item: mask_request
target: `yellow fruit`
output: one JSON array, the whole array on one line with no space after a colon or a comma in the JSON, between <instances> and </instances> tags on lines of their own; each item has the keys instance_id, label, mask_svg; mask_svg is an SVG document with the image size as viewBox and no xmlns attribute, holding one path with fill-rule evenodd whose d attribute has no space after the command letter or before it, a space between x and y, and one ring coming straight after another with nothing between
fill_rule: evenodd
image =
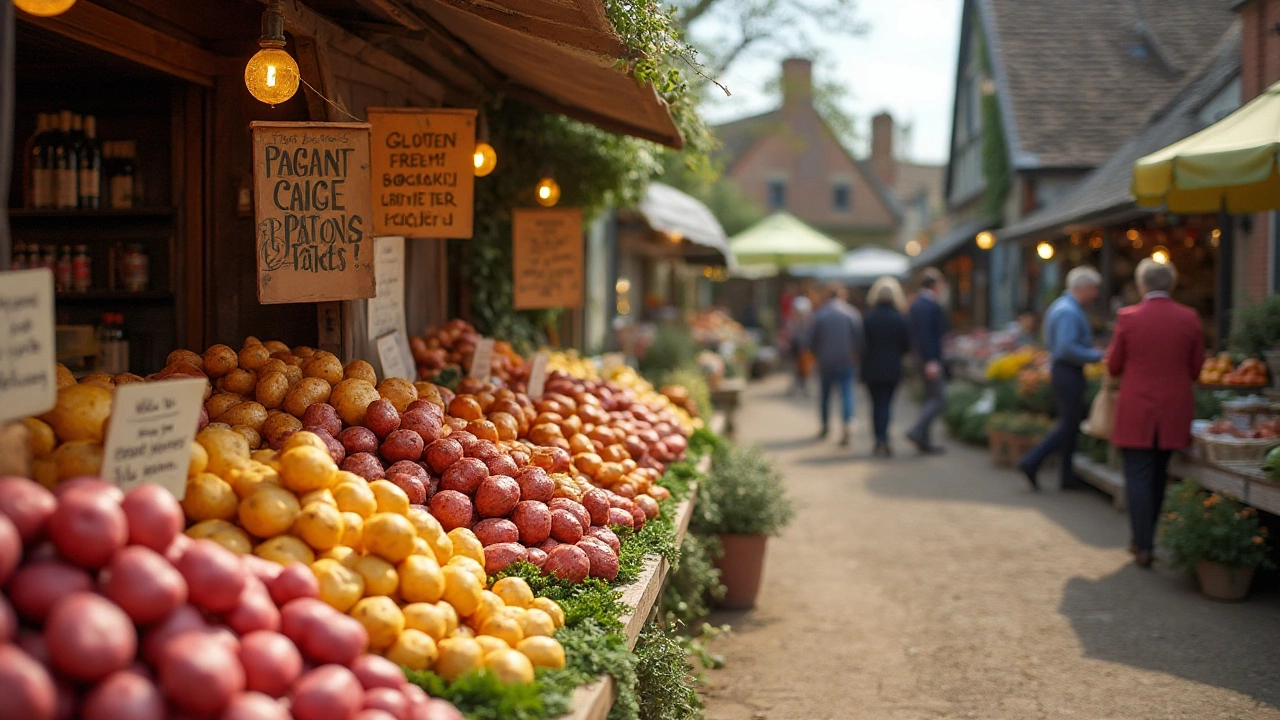
<instances>
[{"instance_id":1,"label":"yellow fruit","mask_svg":"<svg viewBox=\"0 0 1280 720\"><path fill-rule=\"evenodd\" d=\"M337 506L342 512L352 512L366 518L378 511L377 501L369 483L357 476L354 481L339 479L332 490ZM341 477L352 474L340 470L337 477Z\"/></svg>"},{"instance_id":2,"label":"yellow fruit","mask_svg":"<svg viewBox=\"0 0 1280 720\"><path fill-rule=\"evenodd\" d=\"M539 597L532 602L530 607L541 610L551 617L557 629L565 625L565 615L563 610L556 601L543 597Z\"/></svg>"},{"instance_id":3,"label":"yellow fruit","mask_svg":"<svg viewBox=\"0 0 1280 720\"><path fill-rule=\"evenodd\" d=\"M300 447L311 447L324 451L327 456L328 449L325 443L316 434L309 431L299 431L288 438L284 443L281 450L282 454L292 449Z\"/></svg>"},{"instance_id":4,"label":"yellow fruit","mask_svg":"<svg viewBox=\"0 0 1280 720\"><path fill-rule=\"evenodd\" d=\"M356 603L349 614L365 626L369 639L369 648L376 651L390 647L405 629L405 617L393 599L385 596L372 596L361 599Z\"/></svg>"},{"instance_id":5,"label":"yellow fruit","mask_svg":"<svg viewBox=\"0 0 1280 720\"><path fill-rule=\"evenodd\" d=\"M333 559L321 559L310 565L320 584L320 599L342 612L346 612L362 598L364 590L363 579L356 571Z\"/></svg>"},{"instance_id":6,"label":"yellow fruit","mask_svg":"<svg viewBox=\"0 0 1280 720\"><path fill-rule=\"evenodd\" d=\"M50 458L55 466L57 479L61 481L76 477L88 475L95 476L100 474L103 452L103 445L99 442L87 440L76 440L62 443L55 449Z\"/></svg>"},{"instance_id":7,"label":"yellow fruit","mask_svg":"<svg viewBox=\"0 0 1280 720\"><path fill-rule=\"evenodd\" d=\"M207 451L208 457L207 471L220 476L226 476L231 468L249 459L249 446L244 436L229 428L219 427L207 427L198 434L195 439Z\"/></svg>"},{"instance_id":8,"label":"yellow fruit","mask_svg":"<svg viewBox=\"0 0 1280 720\"><path fill-rule=\"evenodd\" d=\"M483 566L470 557L455 554L446 565L460 567L472 573L482 587L487 586L487 578Z\"/></svg>"},{"instance_id":9,"label":"yellow fruit","mask_svg":"<svg viewBox=\"0 0 1280 720\"><path fill-rule=\"evenodd\" d=\"M340 545L323 552L317 555L317 559L332 559L336 560L345 566L354 569L363 556L353 548L342 545Z\"/></svg>"},{"instance_id":10,"label":"yellow fruit","mask_svg":"<svg viewBox=\"0 0 1280 720\"><path fill-rule=\"evenodd\" d=\"M507 577L497 581L492 588L492 592L501 598L506 605L528 608L534 602L534 594L527 582L521 577Z\"/></svg>"},{"instance_id":11,"label":"yellow fruit","mask_svg":"<svg viewBox=\"0 0 1280 720\"><path fill-rule=\"evenodd\" d=\"M395 663L416 671L423 671L429 669L435 662L438 655L438 650L434 639L426 633L412 629L405 629L386 652L385 657Z\"/></svg>"},{"instance_id":12,"label":"yellow fruit","mask_svg":"<svg viewBox=\"0 0 1280 720\"><path fill-rule=\"evenodd\" d=\"M293 526L292 533L316 550L321 551L337 546L344 535L344 522L341 512L334 506L319 502L313 502L303 507Z\"/></svg>"},{"instance_id":13,"label":"yellow fruit","mask_svg":"<svg viewBox=\"0 0 1280 720\"><path fill-rule=\"evenodd\" d=\"M362 555L353 568L363 577L366 596L394 596L400 584L400 578L396 568L386 561L375 555Z\"/></svg>"},{"instance_id":14,"label":"yellow fruit","mask_svg":"<svg viewBox=\"0 0 1280 720\"><path fill-rule=\"evenodd\" d=\"M230 470L225 479L229 482L236 493L241 498L246 498L260 484L266 483L278 485L278 473L270 467L251 459L248 463L240 465Z\"/></svg>"},{"instance_id":15,"label":"yellow fruit","mask_svg":"<svg viewBox=\"0 0 1280 720\"><path fill-rule=\"evenodd\" d=\"M376 503L376 512L381 513L393 513L399 515L406 515L410 506L409 499L406 493L396 485L386 480L376 480L368 484L369 489L373 492Z\"/></svg>"},{"instance_id":16,"label":"yellow fruit","mask_svg":"<svg viewBox=\"0 0 1280 720\"><path fill-rule=\"evenodd\" d=\"M320 502L324 504L329 505L337 509L337 504L334 496L331 490L327 488L313 491L300 496L299 499L300 504L304 507L309 504L315 502Z\"/></svg>"},{"instance_id":17,"label":"yellow fruit","mask_svg":"<svg viewBox=\"0 0 1280 720\"><path fill-rule=\"evenodd\" d=\"M342 545L359 550L363 550L363 543L362 538L364 519L361 515L351 512L342 512L344 532L341 541Z\"/></svg>"},{"instance_id":18,"label":"yellow fruit","mask_svg":"<svg viewBox=\"0 0 1280 720\"><path fill-rule=\"evenodd\" d=\"M202 445L193 442L190 446L190 454L188 472L188 476L194 476L205 471L208 465L209 459L208 453Z\"/></svg>"},{"instance_id":19,"label":"yellow fruit","mask_svg":"<svg viewBox=\"0 0 1280 720\"><path fill-rule=\"evenodd\" d=\"M551 616L535 607L526 611L519 620L520 626L524 637L541 636L551 637L557 628Z\"/></svg>"},{"instance_id":20,"label":"yellow fruit","mask_svg":"<svg viewBox=\"0 0 1280 720\"><path fill-rule=\"evenodd\" d=\"M50 458L37 458L32 461L32 478L46 488L51 490L57 487L58 481L58 471L56 462Z\"/></svg>"},{"instance_id":21,"label":"yellow fruit","mask_svg":"<svg viewBox=\"0 0 1280 720\"><path fill-rule=\"evenodd\" d=\"M112 391L94 384L81 383L58 389L55 407L41 416L41 420L49 424L58 438L64 442L82 440L102 443L112 404Z\"/></svg>"},{"instance_id":22,"label":"yellow fruit","mask_svg":"<svg viewBox=\"0 0 1280 720\"><path fill-rule=\"evenodd\" d=\"M479 635L487 635L500 638L513 648L525 637L518 621L508 616L501 614L494 614L484 620L477 629Z\"/></svg>"},{"instance_id":23,"label":"yellow fruit","mask_svg":"<svg viewBox=\"0 0 1280 720\"><path fill-rule=\"evenodd\" d=\"M434 551L427 541L420 537L414 537L414 546L413 555L421 555L435 560L435 556Z\"/></svg>"},{"instance_id":24,"label":"yellow fruit","mask_svg":"<svg viewBox=\"0 0 1280 720\"><path fill-rule=\"evenodd\" d=\"M285 451L280 457L280 472L281 484L287 488L299 493L305 493L331 486L337 467L332 458L327 451L310 445L299 445ZM312 433L304 433L314 437Z\"/></svg>"},{"instance_id":25,"label":"yellow fruit","mask_svg":"<svg viewBox=\"0 0 1280 720\"><path fill-rule=\"evenodd\" d=\"M390 562L397 563L409 556L413 551L413 541L416 535L413 525L404 515L387 512L378 512L365 521L362 533L362 541L366 552L378 555Z\"/></svg>"},{"instance_id":26,"label":"yellow fruit","mask_svg":"<svg viewBox=\"0 0 1280 720\"><path fill-rule=\"evenodd\" d=\"M460 637L452 637L437 642L438 654L434 670L438 675L451 682L455 680L469 672L479 669L485 661L481 645L472 638Z\"/></svg>"},{"instance_id":27,"label":"yellow fruit","mask_svg":"<svg viewBox=\"0 0 1280 720\"><path fill-rule=\"evenodd\" d=\"M461 556L468 557L474 560L483 568L486 561L483 545L471 530L466 528L456 528L448 533L448 537L452 543L453 551L453 557Z\"/></svg>"},{"instance_id":28,"label":"yellow fruit","mask_svg":"<svg viewBox=\"0 0 1280 720\"><path fill-rule=\"evenodd\" d=\"M417 602L434 603L442 598L445 588L445 581L441 568L431 556L414 554L407 557L399 563L397 569L400 580L400 596L407 602L413 603Z\"/></svg>"},{"instance_id":29,"label":"yellow fruit","mask_svg":"<svg viewBox=\"0 0 1280 720\"><path fill-rule=\"evenodd\" d=\"M412 506L409 511L407 516L415 526L418 536L428 543L431 547L438 563L446 564L453 554L453 543L437 519L427 510L420 506Z\"/></svg>"},{"instance_id":30,"label":"yellow fruit","mask_svg":"<svg viewBox=\"0 0 1280 720\"><path fill-rule=\"evenodd\" d=\"M488 590L482 590L479 604L476 610L468 619L468 623L478 627L486 619L505 607L505 603L501 597L494 593Z\"/></svg>"},{"instance_id":31,"label":"yellow fruit","mask_svg":"<svg viewBox=\"0 0 1280 720\"><path fill-rule=\"evenodd\" d=\"M187 518L198 521L213 519L229 520L236 517L238 499L230 484L213 474L205 472L188 479L184 496L181 503Z\"/></svg>"},{"instance_id":32,"label":"yellow fruit","mask_svg":"<svg viewBox=\"0 0 1280 720\"><path fill-rule=\"evenodd\" d=\"M274 450L269 448L263 448L252 452L251 453L251 459L262 463L267 464L277 461L278 457L278 453Z\"/></svg>"},{"instance_id":33,"label":"yellow fruit","mask_svg":"<svg viewBox=\"0 0 1280 720\"><path fill-rule=\"evenodd\" d=\"M455 607L444 599L434 604L440 610L441 615L445 622L446 630L445 632L446 636L457 630L460 624L459 616Z\"/></svg>"},{"instance_id":34,"label":"yellow fruit","mask_svg":"<svg viewBox=\"0 0 1280 720\"><path fill-rule=\"evenodd\" d=\"M511 647L505 640L492 636L480 634L475 637L476 641L480 643L485 657L494 651L501 650L511 649Z\"/></svg>"},{"instance_id":35,"label":"yellow fruit","mask_svg":"<svg viewBox=\"0 0 1280 720\"><path fill-rule=\"evenodd\" d=\"M445 613L437 604L419 602L406 605L402 609L405 619L405 626L422 632L437 640L443 639L450 631Z\"/></svg>"},{"instance_id":36,"label":"yellow fruit","mask_svg":"<svg viewBox=\"0 0 1280 720\"><path fill-rule=\"evenodd\" d=\"M286 489L274 484L261 483L240 502L238 510L239 523L252 535L261 538L270 538L286 533L302 510L295 495Z\"/></svg>"},{"instance_id":37,"label":"yellow fruit","mask_svg":"<svg viewBox=\"0 0 1280 720\"><path fill-rule=\"evenodd\" d=\"M224 520L216 519L211 519L197 523L185 531L187 536L197 539L209 539L238 554L249 554L253 549L251 539L242 529Z\"/></svg>"},{"instance_id":38,"label":"yellow fruit","mask_svg":"<svg viewBox=\"0 0 1280 720\"><path fill-rule=\"evenodd\" d=\"M287 565L297 561L309 565L315 561L315 555L309 546L299 539L291 535L280 535L260 543L254 550L254 554L282 565Z\"/></svg>"},{"instance_id":39,"label":"yellow fruit","mask_svg":"<svg viewBox=\"0 0 1280 720\"><path fill-rule=\"evenodd\" d=\"M484 664L503 684L520 684L531 683L534 678L534 670L531 661L523 654L513 649L497 650L485 657Z\"/></svg>"},{"instance_id":40,"label":"yellow fruit","mask_svg":"<svg viewBox=\"0 0 1280 720\"><path fill-rule=\"evenodd\" d=\"M465 625L461 625L454 630L449 636L453 638L460 638L475 639L476 633L469 627Z\"/></svg>"},{"instance_id":41,"label":"yellow fruit","mask_svg":"<svg viewBox=\"0 0 1280 720\"><path fill-rule=\"evenodd\" d=\"M475 612L479 605L483 586L473 573L462 567L455 565L447 565L440 569L445 579L445 590L442 599L452 605L460 617L469 616Z\"/></svg>"},{"instance_id":42,"label":"yellow fruit","mask_svg":"<svg viewBox=\"0 0 1280 720\"><path fill-rule=\"evenodd\" d=\"M554 638L542 636L527 637L516 646L517 650L526 656L535 667L544 667L554 669L561 669L565 667L565 652L563 646Z\"/></svg>"}]
</instances>

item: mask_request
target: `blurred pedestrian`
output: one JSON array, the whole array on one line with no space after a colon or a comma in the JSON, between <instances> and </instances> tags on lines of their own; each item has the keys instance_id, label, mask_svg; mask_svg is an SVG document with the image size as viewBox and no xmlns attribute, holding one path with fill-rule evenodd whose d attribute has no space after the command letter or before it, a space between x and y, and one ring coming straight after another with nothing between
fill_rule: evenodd
<instances>
[{"instance_id":1,"label":"blurred pedestrian","mask_svg":"<svg viewBox=\"0 0 1280 720\"><path fill-rule=\"evenodd\" d=\"M786 328L789 354L793 363L794 373L793 382L788 391L788 396L798 394L804 397L808 396L807 382L814 363L813 353L809 350L812 330L812 304L808 297L798 294L792 301Z\"/></svg>"},{"instance_id":2,"label":"blurred pedestrian","mask_svg":"<svg viewBox=\"0 0 1280 720\"><path fill-rule=\"evenodd\" d=\"M1110 374L1121 379L1111 443L1122 451L1128 508L1132 532L1131 550L1139 567L1150 567L1157 520L1163 501L1171 452L1191 445L1191 426L1195 415L1194 384L1203 362L1204 344L1201 322L1195 311L1171 299L1170 294L1176 282L1176 269L1170 264L1160 264L1149 258L1139 262L1135 275L1142 301L1119 312L1107 360Z\"/></svg>"},{"instance_id":3,"label":"blurred pedestrian","mask_svg":"<svg viewBox=\"0 0 1280 720\"><path fill-rule=\"evenodd\" d=\"M906 303L900 283L892 277L887 276L879 279L873 284L867 296L869 308L864 320L866 350L861 367L862 380L867 386L871 400L875 444L873 452L875 456L889 457L893 455L888 436L893 398L902 375L902 358L911 348L910 331L905 315Z\"/></svg>"},{"instance_id":4,"label":"blurred pedestrian","mask_svg":"<svg viewBox=\"0 0 1280 720\"><path fill-rule=\"evenodd\" d=\"M1079 266L1067 273L1065 292L1049 306L1044 319L1044 336L1046 347L1051 357L1051 382L1058 422L1049 433L1018 462L1018 469L1025 475L1033 490L1039 490L1037 474L1044 460L1055 451L1060 454L1061 490L1083 489L1086 485L1074 476L1072 462L1085 409L1085 382L1084 365L1102 360L1102 353L1094 345L1092 333L1085 308L1097 299L1102 280L1098 271L1089 266Z\"/></svg>"},{"instance_id":5,"label":"blurred pedestrian","mask_svg":"<svg viewBox=\"0 0 1280 720\"><path fill-rule=\"evenodd\" d=\"M814 355L820 376L820 399L821 429L819 439L827 438L829 430L829 403L832 390L839 386L842 402L842 432L839 445L848 446L854 410L854 389L857 361L864 349L864 336L862 322L857 310L847 303L845 286L835 282L825 289L823 305L813 315L810 348Z\"/></svg>"},{"instance_id":6,"label":"blurred pedestrian","mask_svg":"<svg viewBox=\"0 0 1280 720\"><path fill-rule=\"evenodd\" d=\"M944 452L942 448L931 443L931 425L945 406L945 372L942 355L944 337L949 331L949 321L941 302L946 290L946 281L940 271L929 267L924 272L920 282L921 287L917 298L911 305L908 316L913 348L921 365L924 383L924 400L917 423L906 435L922 454L938 454Z\"/></svg>"}]
</instances>

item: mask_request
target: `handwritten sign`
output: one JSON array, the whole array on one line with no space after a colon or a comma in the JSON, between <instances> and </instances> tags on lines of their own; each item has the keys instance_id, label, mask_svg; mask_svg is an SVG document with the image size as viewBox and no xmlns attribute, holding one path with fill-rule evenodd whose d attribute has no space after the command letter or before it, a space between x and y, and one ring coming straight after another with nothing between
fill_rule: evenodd
<instances>
[{"instance_id":1,"label":"handwritten sign","mask_svg":"<svg viewBox=\"0 0 1280 720\"><path fill-rule=\"evenodd\" d=\"M544 394L549 358L549 353L546 351L540 351L535 354L532 362L529 381L527 387L527 394L529 398L539 398Z\"/></svg>"},{"instance_id":2,"label":"handwritten sign","mask_svg":"<svg viewBox=\"0 0 1280 720\"><path fill-rule=\"evenodd\" d=\"M531 309L561 307L580 307L583 302L584 251L581 208L557 208L553 209L513 209L514 305L516 309Z\"/></svg>"},{"instance_id":3,"label":"handwritten sign","mask_svg":"<svg viewBox=\"0 0 1280 720\"><path fill-rule=\"evenodd\" d=\"M483 338L477 342L469 372L470 377L487 383L490 379L495 341L490 338Z\"/></svg>"},{"instance_id":4,"label":"handwritten sign","mask_svg":"<svg viewBox=\"0 0 1280 720\"><path fill-rule=\"evenodd\" d=\"M384 378L399 378L413 382L416 378L415 365L405 332L401 329L377 338L376 344Z\"/></svg>"},{"instance_id":5,"label":"handwritten sign","mask_svg":"<svg viewBox=\"0 0 1280 720\"><path fill-rule=\"evenodd\" d=\"M46 268L0 273L0 422L43 413L53 408L56 402L57 388L55 368L54 295L53 273Z\"/></svg>"},{"instance_id":6,"label":"handwritten sign","mask_svg":"<svg viewBox=\"0 0 1280 720\"><path fill-rule=\"evenodd\" d=\"M331 301L373 297L375 292L371 224L369 125L364 123L293 123L252 122L258 282L258 300L264 304Z\"/></svg>"},{"instance_id":7,"label":"handwritten sign","mask_svg":"<svg viewBox=\"0 0 1280 720\"><path fill-rule=\"evenodd\" d=\"M390 235L417 238L470 238L473 232L475 123L476 110L465 109L368 108L368 116L372 125L373 231L377 236Z\"/></svg>"},{"instance_id":8,"label":"handwritten sign","mask_svg":"<svg viewBox=\"0 0 1280 720\"><path fill-rule=\"evenodd\" d=\"M368 335L376 338L396 331L407 333L404 307L405 239L401 237L377 237L375 241L374 251L375 259L376 296L366 303Z\"/></svg>"},{"instance_id":9,"label":"handwritten sign","mask_svg":"<svg viewBox=\"0 0 1280 720\"><path fill-rule=\"evenodd\" d=\"M184 496L190 457L190 446L194 438L207 383L203 378L122 385L115 390L103 456L101 476L126 491L139 484L158 484L169 490L180 500Z\"/></svg>"}]
</instances>

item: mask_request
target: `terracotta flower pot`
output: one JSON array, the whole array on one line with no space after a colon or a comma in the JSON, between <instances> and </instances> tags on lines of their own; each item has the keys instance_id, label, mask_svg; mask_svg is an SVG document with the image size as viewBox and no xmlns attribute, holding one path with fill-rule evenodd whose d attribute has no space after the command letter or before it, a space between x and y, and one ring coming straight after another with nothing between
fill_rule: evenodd
<instances>
[{"instance_id":1,"label":"terracotta flower pot","mask_svg":"<svg viewBox=\"0 0 1280 720\"><path fill-rule=\"evenodd\" d=\"M995 430L987 430L988 446L991 456L993 464L1000 466L1011 466L1017 459L1011 458L1010 445L1010 437L1006 432Z\"/></svg>"},{"instance_id":2,"label":"terracotta flower pot","mask_svg":"<svg viewBox=\"0 0 1280 720\"><path fill-rule=\"evenodd\" d=\"M743 535L729 534L719 536L724 548L724 555L715 561L715 565L721 573L721 581L726 589L725 596L717 603L720 608L739 610L753 608L759 591L763 570L764 558L768 537L764 535Z\"/></svg>"},{"instance_id":3,"label":"terracotta flower pot","mask_svg":"<svg viewBox=\"0 0 1280 720\"><path fill-rule=\"evenodd\" d=\"M1202 594L1212 599L1226 601L1240 601L1246 597L1255 571L1255 567L1232 567L1211 561L1203 560L1196 563L1195 570Z\"/></svg>"}]
</instances>

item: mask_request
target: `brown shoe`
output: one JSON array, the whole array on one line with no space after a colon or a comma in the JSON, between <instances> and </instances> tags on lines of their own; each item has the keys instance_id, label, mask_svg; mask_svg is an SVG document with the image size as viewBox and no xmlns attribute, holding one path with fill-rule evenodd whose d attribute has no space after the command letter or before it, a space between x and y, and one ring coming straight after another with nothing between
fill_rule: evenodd
<instances>
[{"instance_id":1,"label":"brown shoe","mask_svg":"<svg viewBox=\"0 0 1280 720\"><path fill-rule=\"evenodd\" d=\"M1138 549L1136 545L1131 543L1128 547L1129 554L1136 556L1138 552Z\"/></svg>"},{"instance_id":2,"label":"brown shoe","mask_svg":"<svg viewBox=\"0 0 1280 720\"><path fill-rule=\"evenodd\" d=\"M1149 550L1137 550L1135 554L1135 562L1139 567L1146 568L1150 568L1153 561L1153 553Z\"/></svg>"}]
</instances>

